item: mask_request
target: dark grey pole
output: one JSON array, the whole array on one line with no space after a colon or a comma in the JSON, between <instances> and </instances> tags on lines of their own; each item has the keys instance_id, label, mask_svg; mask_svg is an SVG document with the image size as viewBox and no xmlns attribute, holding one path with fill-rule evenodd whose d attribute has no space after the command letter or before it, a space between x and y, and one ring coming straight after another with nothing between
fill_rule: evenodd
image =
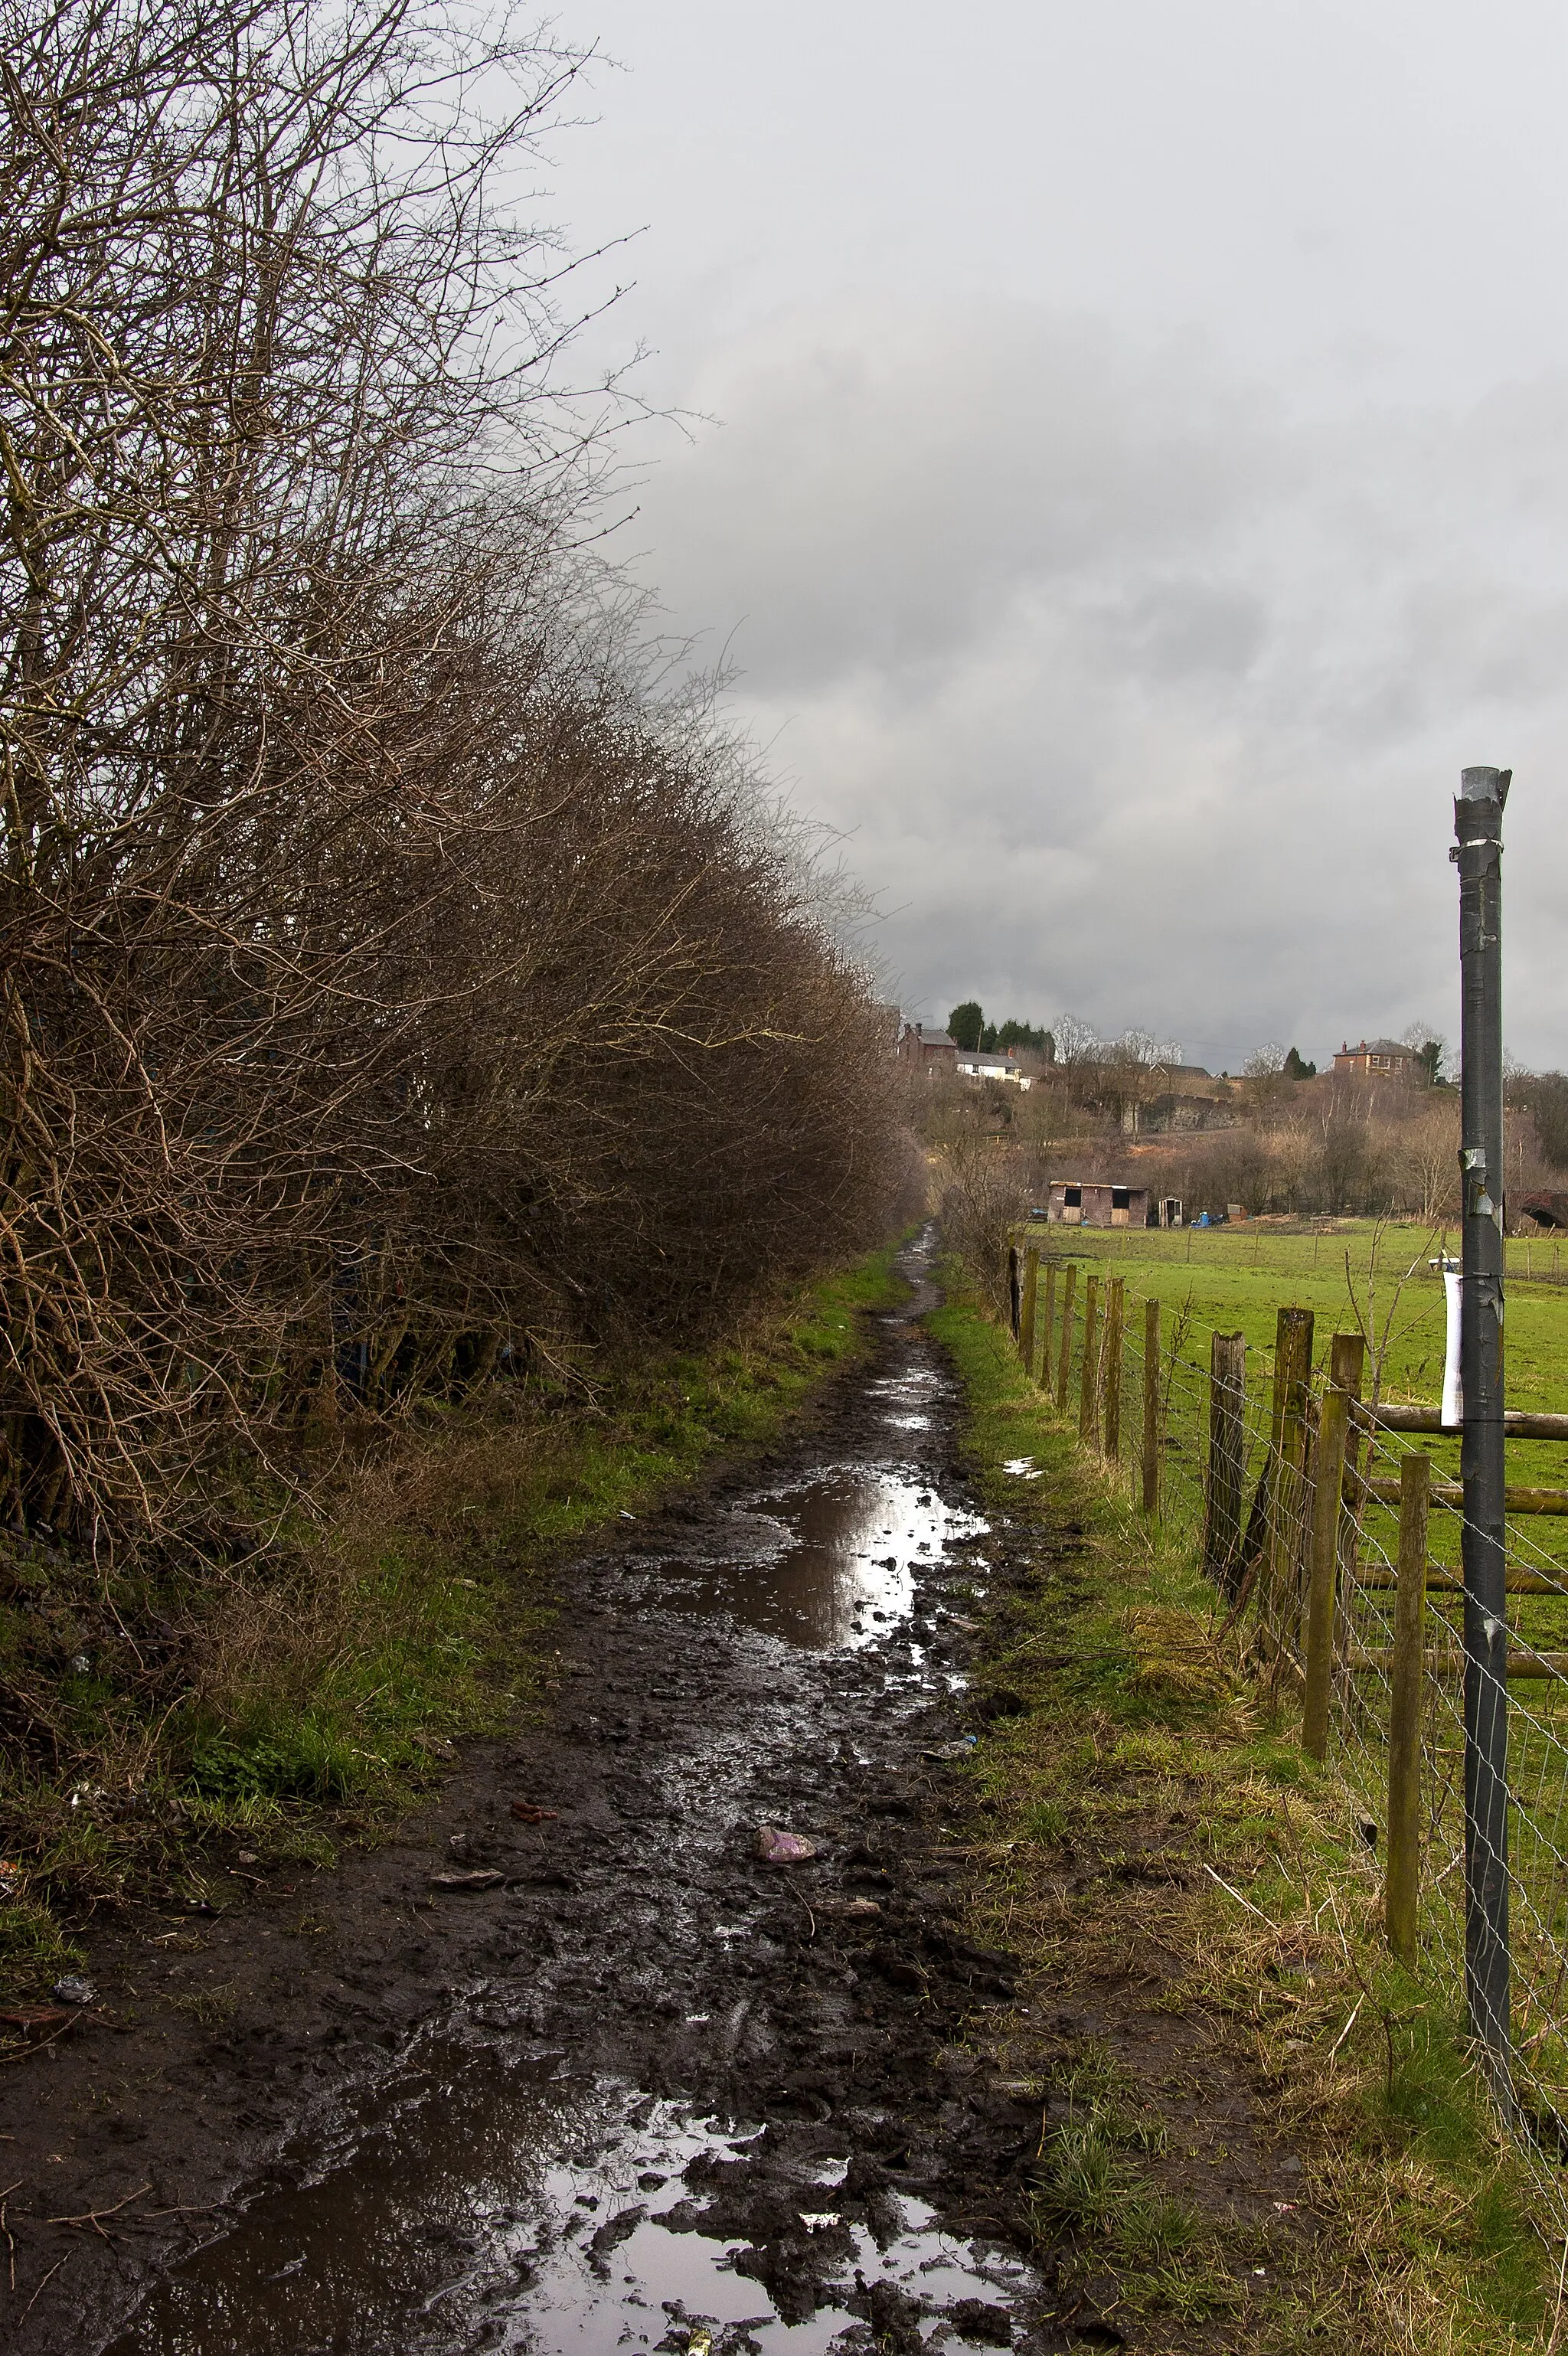
<instances>
[{"instance_id":1,"label":"dark grey pole","mask_svg":"<svg viewBox=\"0 0 1568 2356\"><path fill-rule=\"evenodd\" d=\"M1466 1987L1468 2027L1480 2046L1494 2094L1506 2110L1511 2107L1509 1894L1507 1865L1507 1637L1505 1570L1503 1141L1500 898L1501 819L1512 772L1469 766L1455 803L1456 846L1451 855L1459 868L1462 993L1462 1170L1463 1190L1461 1336L1466 1774Z\"/></svg>"}]
</instances>

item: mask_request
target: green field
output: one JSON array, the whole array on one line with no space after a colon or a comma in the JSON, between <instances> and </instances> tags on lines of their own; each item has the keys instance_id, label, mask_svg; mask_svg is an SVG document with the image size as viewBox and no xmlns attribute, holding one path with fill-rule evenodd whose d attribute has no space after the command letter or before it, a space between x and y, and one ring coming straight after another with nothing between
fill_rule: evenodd
<instances>
[{"instance_id":1,"label":"green field","mask_svg":"<svg viewBox=\"0 0 1568 2356\"><path fill-rule=\"evenodd\" d=\"M1457 1252L1457 1234L1413 1225L1344 1219L1309 1230L1256 1221L1210 1229L1106 1231L1030 1226L1026 1234L1061 1264L1073 1259L1084 1272L1124 1277L1129 1298L1159 1297L1168 1321L1189 1302L1190 1319L1181 1355L1206 1372L1211 1332L1244 1333L1250 1349L1272 1353L1277 1308L1300 1305L1315 1311L1317 1366L1325 1367L1333 1332L1366 1330L1371 1355L1381 1355L1381 1393L1389 1398L1436 1402L1441 1389L1445 1321L1443 1287L1426 1263L1442 1249ZM1507 1387L1509 1406L1568 1411L1568 1255L1548 1237L1508 1243Z\"/></svg>"},{"instance_id":2,"label":"green field","mask_svg":"<svg viewBox=\"0 0 1568 2356\"><path fill-rule=\"evenodd\" d=\"M1026 1231L1056 1271L1057 1330L1051 1337L1053 1370L1059 1362L1062 1270L1077 1267L1067 1414L1076 1423L1081 1392L1085 1276L1123 1279L1126 1290L1119 1479L1136 1482L1143 1387L1143 1301L1160 1301L1160 1508L1167 1533L1197 1547L1204 1523L1211 1333L1244 1333L1251 1487L1266 1462L1276 1312L1284 1305L1314 1311L1314 1387L1322 1385L1334 1332L1363 1331L1369 1345L1363 1392L1429 1404L1440 1398L1445 1318L1443 1287L1427 1262L1456 1238L1415 1226L1344 1220L1317 1226L1252 1222L1207 1231L1080 1231L1035 1224ZM1568 1681L1516 1676L1510 1681L1511 1870L1514 1877L1514 1998L1522 2092L1568 2117ZM1457 1680L1452 1667L1428 1677L1423 1767L1425 1860L1423 1936L1445 1977L1457 1973L1463 1772ZM1568 1412L1568 1286L1551 1239L1509 1242L1506 1327L1508 1405ZM1516 1637L1543 1652L1568 1653L1568 1516L1509 1517L1509 1568L1561 1583L1560 1592L1510 1592L1508 1622ZM1392 1563L1397 1552L1397 1507L1369 1501L1358 1511L1357 1574L1340 1589L1347 1644L1373 1657L1391 1642ZM1381 1805L1387 1699L1386 1672L1339 1681L1333 1746L1336 1762L1375 1823ZM1510 1440L1507 1454L1509 1483L1568 1489L1568 1445ZM1388 1479L1410 1447L1429 1451L1436 1477L1458 1476L1458 1437L1382 1435L1371 1471ZM1438 1576L1432 1586L1429 1641L1451 1665L1460 1653L1460 1600ZM1460 1514L1435 1505L1428 1554L1435 1572L1453 1578L1460 1561ZM1296 1647L1296 1589L1277 1628Z\"/></svg>"},{"instance_id":3,"label":"green field","mask_svg":"<svg viewBox=\"0 0 1568 2356\"><path fill-rule=\"evenodd\" d=\"M1061 1271L1071 1262L1078 1267L1076 1323L1081 1321L1085 1275L1125 1280L1128 1333L1124 1426L1130 1434L1136 1422L1142 1303L1151 1296L1162 1303L1162 1350L1177 1360L1167 1371L1170 1429L1167 1469L1172 1508L1200 1515L1211 1333L1242 1332L1247 1340L1249 1420L1258 1437L1266 1421L1277 1311L1284 1305L1314 1311L1315 1381L1325 1379L1333 1333L1362 1330L1369 1343L1363 1393L1395 1399L1436 1404L1441 1393L1445 1318L1443 1286L1428 1263L1440 1250L1456 1248L1456 1236L1414 1225L1347 1220L1303 1226L1257 1222L1181 1231L1070 1229L1035 1222L1024 1232ZM1552 1281L1558 1247L1540 1238L1508 1243L1505 1392L1510 1407L1568 1412L1568 1267ZM1509 1440L1509 1480L1545 1486L1568 1485L1568 1449L1559 1442ZM1568 1559L1568 1518L1533 1518L1520 1526L1520 1545L1531 1558ZM1458 1437L1422 1439L1438 1478L1458 1477ZM1437 1513L1432 1528L1435 1558L1457 1561L1457 1517ZM1368 1529L1392 1548L1395 1515L1372 1508ZM1563 1606L1562 1633L1553 1623L1552 1639L1568 1644L1568 1606Z\"/></svg>"}]
</instances>

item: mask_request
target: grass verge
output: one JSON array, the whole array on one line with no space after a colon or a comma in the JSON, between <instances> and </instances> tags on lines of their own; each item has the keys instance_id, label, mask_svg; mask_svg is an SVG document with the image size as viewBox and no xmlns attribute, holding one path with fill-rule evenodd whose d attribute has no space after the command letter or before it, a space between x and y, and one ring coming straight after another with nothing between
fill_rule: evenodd
<instances>
[{"instance_id":1,"label":"grass verge","mask_svg":"<svg viewBox=\"0 0 1568 2356\"><path fill-rule=\"evenodd\" d=\"M1008 2073L1039 2087L1043 2118L1032 2193L1035 2232L1065 2286L1141 2350L1391 2350L1432 2356L1557 2349L1558 2264L1532 2214L1533 2187L1494 2135L1452 2019L1382 1944L1378 1877L1343 1786L1307 1759L1220 1633L1211 1590L1181 1547L1144 1525L1050 1412L1003 1334L956 1282L931 1323L965 1385L967 1450L997 1531L975 1689L983 1736L964 1775L969 1820L952 1825L976 1859L978 1932L1020 1955L1038 1999L1003 2040ZM1005 1471L1029 1459L1035 1478Z\"/></svg>"},{"instance_id":2,"label":"grass verge","mask_svg":"<svg viewBox=\"0 0 1568 2356\"><path fill-rule=\"evenodd\" d=\"M81 1959L72 1935L96 1910L136 1895L192 1906L243 1893L242 1874L279 1863L329 1864L342 1837L368 1837L436 1779L457 1738L517 1727L550 1690L555 1659L551 1569L567 1548L695 1476L716 1451L756 1448L773 1439L827 1375L866 1345L865 1312L900 1297L892 1246L796 1293L726 1345L627 1373L594 1396L535 1386L432 1420L343 1471L321 1526L285 1521L266 1555L217 1576L165 1563L105 1581L91 1564L40 1543L0 1542L0 1999L31 1999Z\"/></svg>"}]
</instances>

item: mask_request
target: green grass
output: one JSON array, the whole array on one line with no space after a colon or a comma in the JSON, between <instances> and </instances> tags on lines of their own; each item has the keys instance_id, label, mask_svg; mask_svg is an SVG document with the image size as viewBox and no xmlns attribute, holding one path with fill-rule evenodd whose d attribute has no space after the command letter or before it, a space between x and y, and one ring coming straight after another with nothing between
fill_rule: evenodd
<instances>
[{"instance_id":1,"label":"green grass","mask_svg":"<svg viewBox=\"0 0 1568 2356\"><path fill-rule=\"evenodd\" d=\"M762 1446L800 1410L827 1374L865 1346L865 1312L899 1298L893 1245L799 1290L727 1344L629 1371L588 1399L580 1389L499 1391L469 1413L443 1412L344 1475L324 1524L285 1515L271 1552L240 1573L199 1577L183 1566L139 1567L106 1588L93 1566L39 1545L8 1544L1 1561L0 1679L28 1698L33 1739L0 1758L0 1852L11 1861L11 1898L0 1900L0 1995L35 1995L71 1960L69 1932L104 1901L133 1894L176 1902L243 1896L239 1851L263 1874L275 1864L330 1865L338 1838L371 1837L438 1777L454 1739L526 1725L551 1691L559 1662L552 1572L564 1553L623 1515L640 1515L721 1452Z\"/></svg>"},{"instance_id":2,"label":"green grass","mask_svg":"<svg viewBox=\"0 0 1568 2356\"><path fill-rule=\"evenodd\" d=\"M1161 1901L1149 1965L1168 1971L1157 2007L1203 2020L1206 2034L1253 2083L1262 2136L1285 2137L1304 2159L1303 2195L1325 2223L1317 2244L1261 2248L1212 2208L1197 2214L1162 2182L1160 2085L1128 2082L1143 2047L1136 2036L1104 2054L1081 2042L1050 2083L1038 2200L1041 2237L1067 2233L1117 2274L1124 2305L1179 2322L1210 2317L1225 2348L1395 2350L1404 2356L1468 2356L1546 2348L1557 2273L1545 2239L1557 2226L1512 2153L1500 2147L1443 1993L1397 1965L1382 1944L1377 1869L1357 1837L1349 1792L1299 1751L1289 1715L1251 1683L1181 1529L1147 1526L1042 1404L1006 1337L957 1287L931 1324L955 1361L966 1398L966 1446L994 1518L1006 1522L1017 1585L987 1599L976 1681L1021 1698L1025 1709L990 1723L965 1774L971 1815L961 1829L987 1865L977 1930L1013 1947L1060 1992L1078 1971L1126 1969L1142 1922L1116 1866L1149 1838L1190 1867L1186 1898ZM1001 1468L1029 1457L1042 1476L1025 1483Z\"/></svg>"},{"instance_id":3,"label":"green grass","mask_svg":"<svg viewBox=\"0 0 1568 2356\"><path fill-rule=\"evenodd\" d=\"M1354 1329L1360 1314L1375 1348L1385 1349L1384 1391L1436 1398L1444 1313L1440 1288L1425 1264L1440 1241L1419 1227L1343 1221L1323 1233L1254 1224L1180 1233L1037 1230L1057 1266L1074 1261L1080 1271L1073 1384L1082 1355L1083 1274L1120 1275L1128 1288L1128 1355L1125 1369L1124 1429L1138 1427L1142 1375L1140 1297L1160 1300L1166 1425L1161 1461L1162 1507L1172 1535L1194 1542L1203 1520L1210 1332L1240 1329L1248 1336L1252 1441L1248 1480L1255 1483L1264 1463L1275 1314L1281 1304L1312 1307L1320 1382L1333 1329ZM1568 1933L1568 1884L1561 1871L1559 1816L1568 1791L1568 1684L1540 1678L1514 1681L1509 1765L1518 1803L1512 1867L1531 1902L1515 1910L1515 2021L1536 2105L1568 2116L1568 2036L1564 2036L1561 1943ZM1543 1241L1510 1240L1506 1373L1509 1402L1559 1409L1568 1404L1568 1288L1526 1280L1529 1268L1549 1275L1558 1248ZM1568 1651L1568 1518L1527 1516L1510 1524L1509 1550L1519 1562L1560 1581L1565 1592L1511 1596L1509 1620L1515 1635L1542 1651ZM1429 1830L1430 1881L1459 1848L1463 1777L1456 1695L1451 1683L1446 1706L1435 1708L1426 1734L1429 1793L1440 1794ZM1359 1777L1368 1814L1381 1815L1383 1692L1369 1682L1363 1739L1340 1750L1347 1773ZM1568 1454L1555 1442L1509 1442L1509 1479L1554 1488L1568 1485ZM1375 1652L1390 1641L1391 1594L1361 1586L1348 1602L1354 1639ZM1371 1502L1362 1512L1362 1558L1384 1574L1397 1555L1398 1507ZM1403 1448L1416 1444L1430 1455L1436 1477L1458 1478L1458 1438L1436 1436L1391 1444L1373 1469L1392 1478ZM1456 1658L1462 1645L1460 1597L1434 1590L1430 1601L1431 1642ZM1458 1972L1455 1908L1426 1905L1422 1933L1451 1976ZM1460 1515L1441 1506L1431 1516L1430 1558L1456 1577L1460 1561Z\"/></svg>"},{"instance_id":4,"label":"green grass","mask_svg":"<svg viewBox=\"0 0 1568 2356\"><path fill-rule=\"evenodd\" d=\"M1276 1311L1286 1304L1314 1310L1316 1361L1325 1366L1332 1333L1367 1328L1376 1347L1386 1347L1382 1374L1387 1396L1437 1401L1441 1389L1445 1321L1442 1283L1426 1263L1442 1250L1457 1253L1457 1234L1413 1224L1344 1219L1305 1232L1252 1221L1207 1230L1074 1230L1036 1223L1029 1235L1061 1262L1078 1261L1080 1299L1085 1272L1124 1277L1130 1300L1158 1297L1168 1323L1189 1301L1192 1320L1183 1354L1191 1365L1208 1371L1208 1334L1214 1331L1244 1333L1250 1351L1273 1352ZM1549 1241L1509 1239L1507 1388L1510 1406L1568 1411L1568 1286L1525 1280L1526 1264L1549 1274L1555 1248ZM1568 1280L1568 1253L1560 1271Z\"/></svg>"}]
</instances>

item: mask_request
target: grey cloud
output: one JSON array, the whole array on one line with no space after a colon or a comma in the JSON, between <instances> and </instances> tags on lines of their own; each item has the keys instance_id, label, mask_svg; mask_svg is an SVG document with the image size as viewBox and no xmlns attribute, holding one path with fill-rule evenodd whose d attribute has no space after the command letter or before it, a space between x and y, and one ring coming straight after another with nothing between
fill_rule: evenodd
<instances>
[{"instance_id":1,"label":"grey cloud","mask_svg":"<svg viewBox=\"0 0 1568 2356\"><path fill-rule=\"evenodd\" d=\"M1555 779L1568 748L1568 379L1499 391L1467 413L1381 409L1296 420L1191 341L1148 345L1023 305L969 316L921 310L799 322L728 360L697 397L723 419L651 482L639 524L668 606L682 626L735 633L740 711L778 750L801 801L848 831L849 859L890 910L881 938L910 1001L939 1017L963 994L1037 1015L1069 1003L1107 1029L1136 1022L1183 1037L1201 1060L1232 1064L1262 1036L1295 1039L1312 1055L1350 1031L1397 1030L1430 1008L1456 1027L1449 797L1462 762L1516 759L1509 873L1526 865L1509 938L1515 1053L1568 1062L1568 974L1558 913L1568 872Z\"/></svg>"},{"instance_id":2,"label":"grey cloud","mask_svg":"<svg viewBox=\"0 0 1568 2356\"><path fill-rule=\"evenodd\" d=\"M661 585L683 617L697 605L746 620L747 663L755 684L816 685L861 667L899 675L943 668L997 626L1011 603L1032 587L1114 574L1120 558L1179 552L1221 522L1246 495L1251 456L1260 439L1256 406L1164 352L1131 356L1093 326L1024 314L832 320L814 336L780 335L778 349L729 369L695 397L722 418L689 455L667 464L644 499Z\"/></svg>"}]
</instances>

